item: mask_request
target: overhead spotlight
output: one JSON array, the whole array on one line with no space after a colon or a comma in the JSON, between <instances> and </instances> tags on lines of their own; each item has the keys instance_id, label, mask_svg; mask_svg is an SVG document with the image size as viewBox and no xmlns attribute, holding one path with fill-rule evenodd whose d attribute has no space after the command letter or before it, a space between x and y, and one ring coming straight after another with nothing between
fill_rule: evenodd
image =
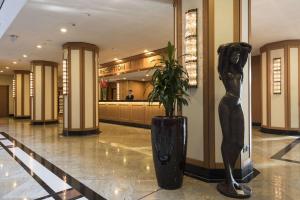
<instances>
[{"instance_id":1,"label":"overhead spotlight","mask_svg":"<svg viewBox=\"0 0 300 200\"><path fill-rule=\"evenodd\" d=\"M15 61L11 62L15 65L17 64L17 61Z\"/></svg>"},{"instance_id":2,"label":"overhead spotlight","mask_svg":"<svg viewBox=\"0 0 300 200\"><path fill-rule=\"evenodd\" d=\"M0 73L3 73L5 71L1 70Z\"/></svg>"},{"instance_id":3,"label":"overhead spotlight","mask_svg":"<svg viewBox=\"0 0 300 200\"><path fill-rule=\"evenodd\" d=\"M28 56L25 54L23 54L23 58L27 58Z\"/></svg>"},{"instance_id":4,"label":"overhead spotlight","mask_svg":"<svg viewBox=\"0 0 300 200\"><path fill-rule=\"evenodd\" d=\"M146 73L146 77L149 77L151 75L147 74Z\"/></svg>"},{"instance_id":5,"label":"overhead spotlight","mask_svg":"<svg viewBox=\"0 0 300 200\"><path fill-rule=\"evenodd\" d=\"M11 69L7 66L5 68L7 69Z\"/></svg>"},{"instance_id":6,"label":"overhead spotlight","mask_svg":"<svg viewBox=\"0 0 300 200\"><path fill-rule=\"evenodd\" d=\"M60 32L65 33L67 32L67 29L66 28L62 28L61 27Z\"/></svg>"},{"instance_id":7,"label":"overhead spotlight","mask_svg":"<svg viewBox=\"0 0 300 200\"><path fill-rule=\"evenodd\" d=\"M36 47L39 49L43 48L42 47L42 45L37 45Z\"/></svg>"}]
</instances>

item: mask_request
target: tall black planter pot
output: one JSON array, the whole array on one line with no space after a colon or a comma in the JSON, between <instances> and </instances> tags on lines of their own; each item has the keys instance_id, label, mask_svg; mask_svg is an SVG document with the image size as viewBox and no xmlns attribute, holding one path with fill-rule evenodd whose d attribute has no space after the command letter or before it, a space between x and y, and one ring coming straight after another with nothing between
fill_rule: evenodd
<instances>
[{"instance_id":1,"label":"tall black planter pot","mask_svg":"<svg viewBox=\"0 0 300 200\"><path fill-rule=\"evenodd\" d=\"M186 157L187 143L187 118L179 116L171 118L167 117L157 116L152 119L151 137L152 143L153 158L154 162L157 180L159 186L164 189L177 189L182 186L183 176L185 164Z\"/></svg>"}]
</instances>

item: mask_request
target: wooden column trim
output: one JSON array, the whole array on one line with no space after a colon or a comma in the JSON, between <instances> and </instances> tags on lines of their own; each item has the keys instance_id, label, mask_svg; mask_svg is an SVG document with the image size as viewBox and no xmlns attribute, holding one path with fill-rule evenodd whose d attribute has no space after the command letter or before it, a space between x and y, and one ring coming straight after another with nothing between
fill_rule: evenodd
<instances>
[{"instance_id":1,"label":"wooden column trim","mask_svg":"<svg viewBox=\"0 0 300 200\"><path fill-rule=\"evenodd\" d=\"M94 51L92 51L93 68L93 73L94 71L93 76L93 108L97 110L98 113L98 107L96 105L96 88L97 90L96 84L98 84L97 80L96 82L96 77L98 74L97 75L97 70L96 61L95 63L96 55L95 57L96 52ZM96 128L96 112L93 112L93 127Z\"/></svg>"},{"instance_id":2,"label":"wooden column trim","mask_svg":"<svg viewBox=\"0 0 300 200\"><path fill-rule=\"evenodd\" d=\"M266 72L267 78L266 76L267 80L267 97L266 95L267 99L267 114L266 112L267 118L267 126L270 127L271 127L271 95L272 95L271 91L270 72L270 51L267 51L266 54L267 60L266 58L267 62L266 66L267 66Z\"/></svg>"},{"instance_id":3,"label":"wooden column trim","mask_svg":"<svg viewBox=\"0 0 300 200\"><path fill-rule=\"evenodd\" d=\"M68 103L68 114L67 112L68 120L68 124L67 128L68 130L72 128L72 109L71 111L72 105L71 107L72 99L72 93L71 84L72 80L71 73L71 63L72 65L71 61L72 57L71 56L71 50L72 49L68 48L68 53L67 66L68 70L67 68L68 78L68 93L67 97Z\"/></svg>"},{"instance_id":4,"label":"wooden column trim","mask_svg":"<svg viewBox=\"0 0 300 200\"><path fill-rule=\"evenodd\" d=\"M33 90L32 105L32 109L33 115L32 119L35 120L36 120L36 105L35 107L36 101L36 66L33 66L33 88L34 86Z\"/></svg>"},{"instance_id":5,"label":"wooden column trim","mask_svg":"<svg viewBox=\"0 0 300 200\"><path fill-rule=\"evenodd\" d=\"M52 100L51 102L52 106L51 115L51 119L54 120L54 108L55 110L54 106L54 102L56 98L56 95L54 95L54 90L55 92L54 88L55 84L54 83L54 66L51 66L51 85L52 83L51 87L52 85L51 90L52 88L51 94Z\"/></svg>"},{"instance_id":6,"label":"wooden column trim","mask_svg":"<svg viewBox=\"0 0 300 200\"><path fill-rule=\"evenodd\" d=\"M25 100L25 96L24 91L25 93L25 89L24 82L25 84L24 78L24 74L21 74L21 116L24 116L24 112Z\"/></svg>"},{"instance_id":7,"label":"wooden column trim","mask_svg":"<svg viewBox=\"0 0 300 200\"><path fill-rule=\"evenodd\" d=\"M284 87L285 93L284 91L285 112L285 128L289 128L290 126L290 90L290 77L289 72L290 74L290 60L289 62L290 54L290 50L289 46L286 46L284 49Z\"/></svg>"},{"instance_id":8,"label":"wooden column trim","mask_svg":"<svg viewBox=\"0 0 300 200\"><path fill-rule=\"evenodd\" d=\"M80 63L80 67L81 73L80 71L81 76L80 85L80 92L81 98L80 102L81 108L80 107L81 116L81 120L80 118L81 124L81 129L84 129L85 127L85 94L85 50L86 49L82 48L80 50L80 58L81 56Z\"/></svg>"},{"instance_id":9,"label":"wooden column trim","mask_svg":"<svg viewBox=\"0 0 300 200\"><path fill-rule=\"evenodd\" d=\"M42 65L41 72L42 72L41 75L42 76L41 79L42 80L41 83L41 87L42 91L41 92L42 96L41 100L42 98L41 103L41 114L42 112L41 116L42 114L41 119L43 121L45 121L45 88L46 90L45 85L45 65Z\"/></svg>"},{"instance_id":10,"label":"wooden column trim","mask_svg":"<svg viewBox=\"0 0 300 200\"><path fill-rule=\"evenodd\" d=\"M241 31L242 25L241 27L241 22L240 17L241 19L241 9L240 11L241 4L240 0L233 0L233 35L234 33L233 40L235 42L240 42L241 36Z\"/></svg>"}]
</instances>

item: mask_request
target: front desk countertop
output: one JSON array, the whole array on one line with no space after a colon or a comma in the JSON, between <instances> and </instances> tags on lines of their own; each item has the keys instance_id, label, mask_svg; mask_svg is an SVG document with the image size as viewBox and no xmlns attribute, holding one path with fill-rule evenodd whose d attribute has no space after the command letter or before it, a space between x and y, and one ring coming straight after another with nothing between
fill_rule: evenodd
<instances>
[{"instance_id":1,"label":"front desk countertop","mask_svg":"<svg viewBox=\"0 0 300 200\"><path fill-rule=\"evenodd\" d=\"M148 127L151 125L151 121L154 116L160 116L164 115L164 109L161 105L160 107L158 102L154 102L150 103L144 100L140 100L126 101L121 100L119 101L99 101L99 120L103 122L107 122L112 123L127 125L142 127Z\"/></svg>"}]
</instances>

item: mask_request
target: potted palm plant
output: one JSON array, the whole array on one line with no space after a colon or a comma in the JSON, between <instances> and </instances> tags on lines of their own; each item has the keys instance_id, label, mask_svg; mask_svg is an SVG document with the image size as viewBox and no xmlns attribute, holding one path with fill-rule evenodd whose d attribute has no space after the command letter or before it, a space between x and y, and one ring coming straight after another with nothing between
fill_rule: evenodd
<instances>
[{"instance_id":1,"label":"potted palm plant","mask_svg":"<svg viewBox=\"0 0 300 200\"><path fill-rule=\"evenodd\" d=\"M153 75L152 80L153 89L148 98L149 102L158 101L160 105L163 105L165 112L165 116L156 116L152 119L151 136L153 156L157 180L160 187L164 189L177 189L181 187L182 183L186 156L187 142L187 117L176 115L176 108L184 105L188 105L188 98L189 96L187 92L189 85L188 86L189 81L187 72L184 68L175 58L175 47L168 41L167 52L167 57L163 56L155 66L156 69Z\"/></svg>"}]
</instances>

